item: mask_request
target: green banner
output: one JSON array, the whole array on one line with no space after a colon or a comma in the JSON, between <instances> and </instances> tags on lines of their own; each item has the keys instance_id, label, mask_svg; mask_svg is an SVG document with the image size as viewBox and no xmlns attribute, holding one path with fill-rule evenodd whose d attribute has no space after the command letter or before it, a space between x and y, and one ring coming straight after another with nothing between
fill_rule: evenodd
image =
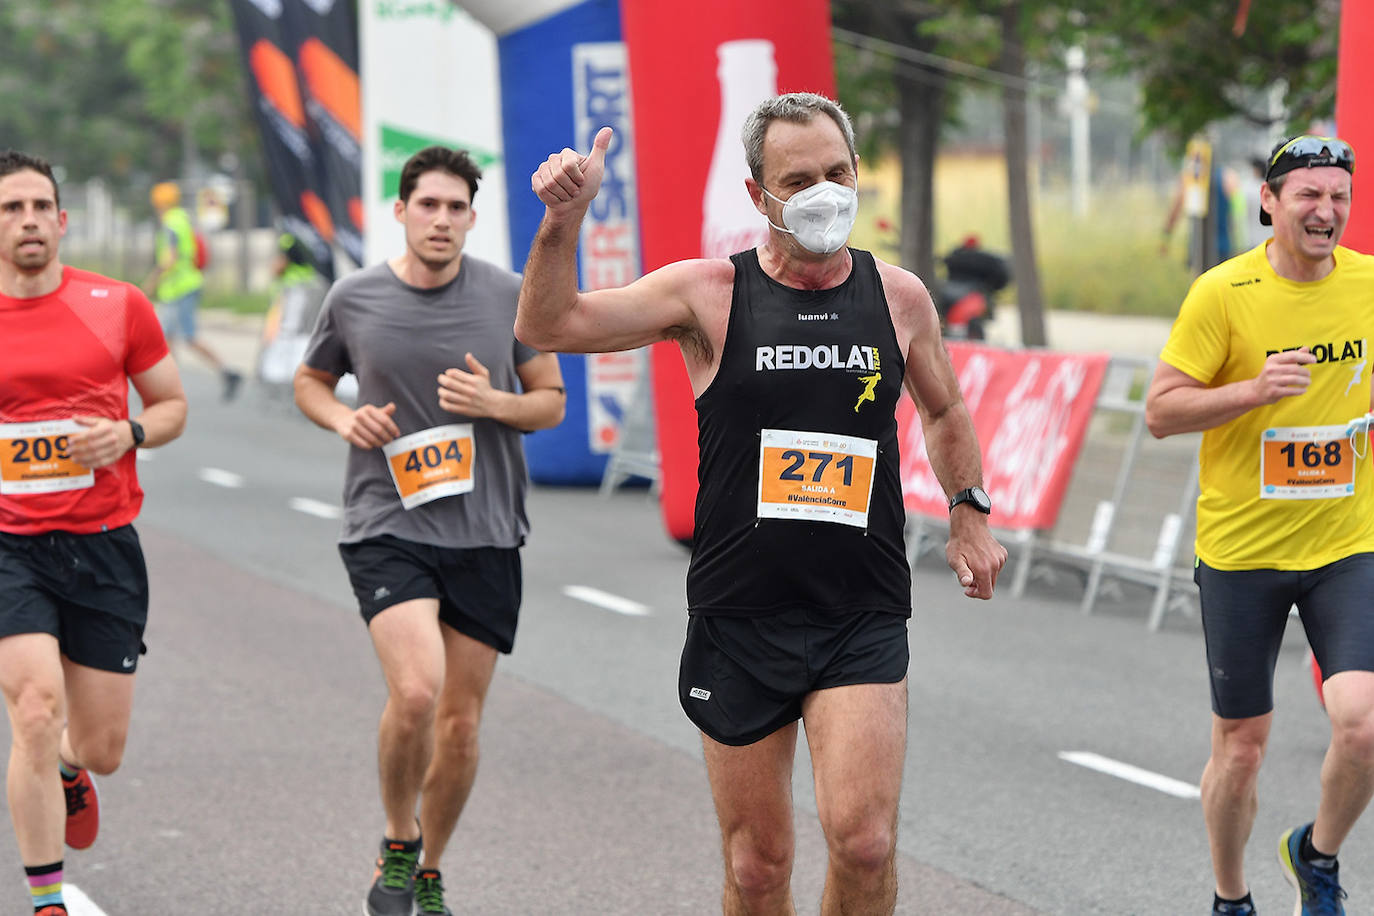
<instances>
[{"instance_id":1,"label":"green banner","mask_svg":"<svg viewBox=\"0 0 1374 916\"><path fill-rule=\"evenodd\" d=\"M407 160L422 149L437 145L466 150L475 163L484 170L501 162L501 157L493 152L447 139L423 135L382 124L380 130L381 200L386 201L393 200L398 196L401 172Z\"/></svg>"}]
</instances>

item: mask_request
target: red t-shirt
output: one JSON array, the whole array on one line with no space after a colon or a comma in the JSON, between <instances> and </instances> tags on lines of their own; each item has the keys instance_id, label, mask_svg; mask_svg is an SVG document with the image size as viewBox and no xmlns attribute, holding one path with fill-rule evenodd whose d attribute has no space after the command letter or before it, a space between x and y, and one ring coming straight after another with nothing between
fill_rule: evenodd
<instances>
[{"instance_id":1,"label":"red t-shirt","mask_svg":"<svg viewBox=\"0 0 1374 916\"><path fill-rule=\"evenodd\" d=\"M135 286L65 266L60 286L49 295L18 300L0 294L0 424L33 424L88 415L122 420L128 417L128 377L147 371L170 352L151 303ZM131 449L114 464L94 471L90 485L36 492L12 481L0 481L0 531L28 535L57 530L89 534L131 523L140 510L143 493L137 481L135 450ZM0 458L13 476L16 463L56 457L64 439L39 435L39 428L0 427Z\"/></svg>"}]
</instances>

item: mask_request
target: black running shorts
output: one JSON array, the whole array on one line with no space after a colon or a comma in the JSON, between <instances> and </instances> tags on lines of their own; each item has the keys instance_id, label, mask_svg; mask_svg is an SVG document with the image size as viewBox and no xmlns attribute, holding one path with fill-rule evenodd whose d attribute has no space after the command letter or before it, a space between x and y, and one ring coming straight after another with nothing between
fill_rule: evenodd
<instances>
[{"instance_id":1,"label":"black running shorts","mask_svg":"<svg viewBox=\"0 0 1374 916\"><path fill-rule=\"evenodd\" d=\"M149 594L146 568L138 537L132 526L126 525L104 533L78 534L56 531L32 536L0 532L0 637L32 633L49 633L58 639L61 652L72 662L100 670L133 674L141 654L147 651L141 640L147 620Z\"/></svg>"},{"instance_id":2,"label":"black running shorts","mask_svg":"<svg viewBox=\"0 0 1374 916\"><path fill-rule=\"evenodd\" d=\"M867 683L896 683L906 676L909 660L906 616L883 612L843 613L796 610L773 615L742 617L707 615L690 615L680 664L679 695L684 712L701 731L719 743L736 746L752 744L802 716L802 702L807 695L821 689Z\"/></svg>"},{"instance_id":3,"label":"black running shorts","mask_svg":"<svg viewBox=\"0 0 1374 916\"><path fill-rule=\"evenodd\" d=\"M1264 715L1273 710L1273 676L1291 607L1297 605L1306 636L1324 676L1348 670L1374 671L1374 554L1362 552L1313 570L1287 571L1268 569L1224 571L1196 562L1194 578L1200 589L1201 611L1210 676L1213 712L1228 720Z\"/></svg>"},{"instance_id":4,"label":"black running shorts","mask_svg":"<svg viewBox=\"0 0 1374 916\"><path fill-rule=\"evenodd\" d=\"M338 546L365 623L391 605L420 598L438 599L440 620L462 633L507 654L512 651L522 596L522 570L519 548L442 548L385 535L353 543L343 543Z\"/></svg>"}]
</instances>

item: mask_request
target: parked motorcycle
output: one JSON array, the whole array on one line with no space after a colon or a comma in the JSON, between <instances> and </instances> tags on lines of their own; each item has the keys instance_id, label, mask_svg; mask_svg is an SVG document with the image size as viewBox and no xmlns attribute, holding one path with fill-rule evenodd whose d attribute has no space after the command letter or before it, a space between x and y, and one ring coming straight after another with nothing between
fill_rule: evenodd
<instances>
[{"instance_id":1,"label":"parked motorcycle","mask_svg":"<svg viewBox=\"0 0 1374 916\"><path fill-rule=\"evenodd\" d=\"M969 236L961 244L942 258L946 276L932 291L944 334L949 338L979 340L985 339L985 322L991 318L995 294L1010 285L1011 275L1006 259L982 248L978 236Z\"/></svg>"}]
</instances>

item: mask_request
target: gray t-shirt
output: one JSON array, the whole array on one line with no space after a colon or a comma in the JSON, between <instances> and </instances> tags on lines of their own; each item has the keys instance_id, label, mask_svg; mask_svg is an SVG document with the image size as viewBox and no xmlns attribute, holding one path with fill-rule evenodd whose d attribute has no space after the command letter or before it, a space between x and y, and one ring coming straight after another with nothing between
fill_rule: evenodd
<instances>
[{"instance_id":1,"label":"gray t-shirt","mask_svg":"<svg viewBox=\"0 0 1374 916\"><path fill-rule=\"evenodd\" d=\"M449 367L469 371L464 355L469 352L490 371L492 388L514 392L521 390L516 368L539 353L516 340L513 333L520 276L465 254L457 278L441 288L419 289L402 282L385 262L356 272L338 281L327 295L303 360L308 367L335 375L352 372L358 379L358 402L376 405L397 404L393 418L403 436L444 425L472 423L473 440L472 490L404 508L382 449L349 448L343 496L345 511L341 543L386 535L440 547L520 547L529 529L524 500L529 483L520 431L490 418L471 418L447 412L439 406L437 377Z\"/></svg>"}]
</instances>

